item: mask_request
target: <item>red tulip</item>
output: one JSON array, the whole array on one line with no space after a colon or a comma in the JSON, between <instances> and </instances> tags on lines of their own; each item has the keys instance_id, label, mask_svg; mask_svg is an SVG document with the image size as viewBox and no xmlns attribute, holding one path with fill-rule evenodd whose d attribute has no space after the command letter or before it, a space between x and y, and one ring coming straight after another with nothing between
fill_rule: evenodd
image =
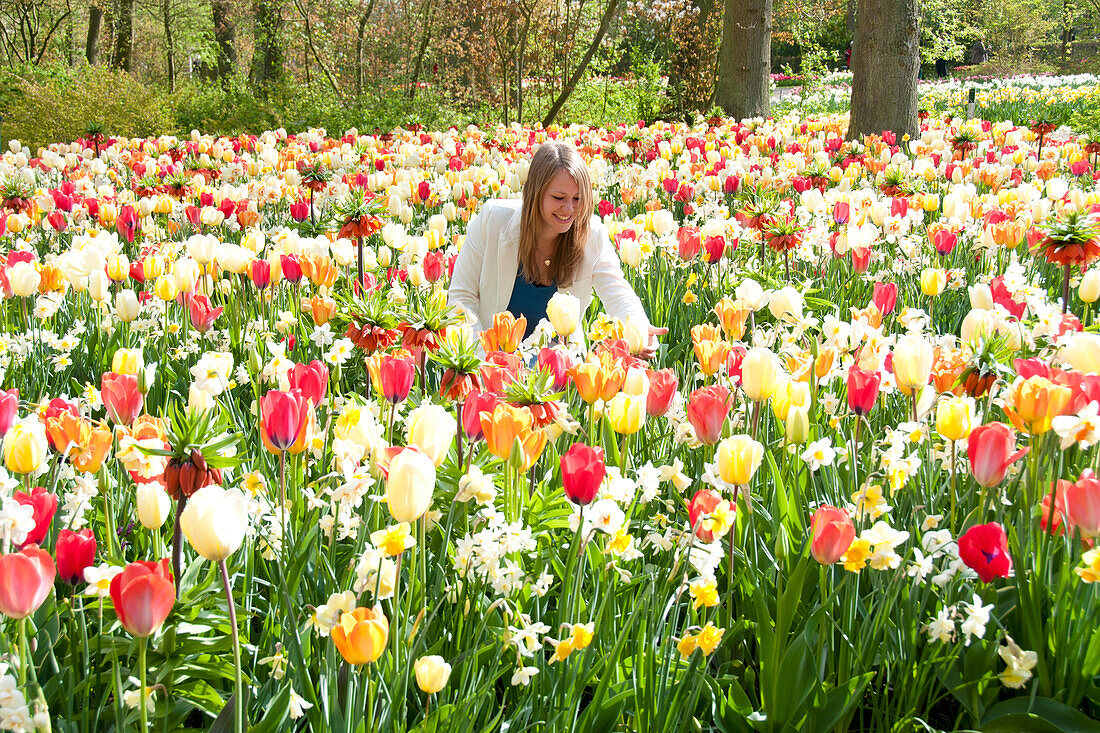
<instances>
[{"instance_id":1,"label":"red tulip","mask_svg":"<svg viewBox=\"0 0 1100 733\"><path fill-rule=\"evenodd\" d=\"M463 405L462 418L462 429L465 435L472 441L480 440L483 436L480 418L481 412L492 412L494 408L500 401L494 393L473 391L467 396Z\"/></svg>"},{"instance_id":2,"label":"red tulip","mask_svg":"<svg viewBox=\"0 0 1100 733\"><path fill-rule=\"evenodd\" d=\"M379 373L383 395L386 400L394 404L405 400L410 392L414 377L415 368L411 359L404 357L397 357L386 355L379 366Z\"/></svg>"},{"instance_id":3,"label":"red tulip","mask_svg":"<svg viewBox=\"0 0 1100 733\"><path fill-rule=\"evenodd\" d=\"M896 306L898 291L896 283L883 283L875 282L873 290L872 302L883 316L891 313L895 310Z\"/></svg>"},{"instance_id":4,"label":"red tulip","mask_svg":"<svg viewBox=\"0 0 1100 733\"><path fill-rule=\"evenodd\" d=\"M318 360L314 360L307 364L295 364L288 375L291 388L300 391L314 406L319 405L322 399L326 396L329 382L329 369L324 363Z\"/></svg>"},{"instance_id":5,"label":"red tulip","mask_svg":"<svg viewBox=\"0 0 1100 733\"><path fill-rule=\"evenodd\" d=\"M289 205L290 213L293 219L297 221L302 221L309 217L309 205L307 201L303 200L299 200Z\"/></svg>"},{"instance_id":6,"label":"red tulip","mask_svg":"<svg viewBox=\"0 0 1100 733\"><path fill-rule=\"evenodd\" d=\"M651 416L662 416L666 414L677 391L678 385L678 378L674 370L669 369L661 370L646 370L649 381L649 390L647 396L647 413Z\"/></svg>"},{"instance_id":7,"label":"red tulip","mask_svg":"<svg viewBox=\"0 0 1100 733\"><path fill-rule=\"evenodd\" d=\"M565 389L569 381L568 371L574 364L573 360L565 350L545 347L539 351L537 362L539 368L550 372L554 376L553 389L558 392Z\"/></svg>"},{"instance_id":8,"label":"red tulip","mask_svg":"<svg viewBox=\"0 0 1100 733\"><path fill-rule=\"evenodd\" d=\"M725 238L721 236L708 236L705 241L704 247L706 253L705 262L712 264L721 260L725 252L726 246Z\"/></svg>"},{"instance_id":9,"label":"red tulip","mask_svg":"<svg viewBox=\"0 0 1100 733\"><path fill-rule=\"evenodd\" d=\"M95 537L91 529L84 529L77 532L62 528L57 538L55 550L58 576L63 580L73 586L82 579L84 570L94 564L97 545Z\"/></svg>"},{"instance_id":10,"label":"red tulip","mask_svg":"<svg viewBox=\"0 0 1100 733\"><path fill-rule=\"evenodd\" d=\"M251 262L249 273L252 281L256 288L261 291L270 285L271 277L271 268L270 263L265 260L257 259Z\"/></svg>"},{"instance_id":11,"label":"red tulip","mask_svg":"<svg viewBox=\"0 0 1100 733\"><path fill-rule=\"evenodd\" d=\"M136 210L130 205L124 205L119 212L115 221L116 228L120 236L126 239L127 243L133 243L137 233L140 229L140 219Z\"/></svg>"},{"instance_id":12,"label":"red tulip","mask_svg":"<svg viewBox=\"0 0 1100 733\"><path fill-rule=\"evenodd\" d=\"M169 559L163 559L158 562L138 561L131 563L111 580L110 593L119 621L133 635L139 637L149 637L157 631L170 613L175 601L175 587Z\"/></svg>"},{"instance_id":13,"label":"red tulip","mask_svg":"<svg viewBox=\"0 0 1100 733\"><path fill-rule=\"evenodd\" d=\"M123 425L130 425L140 413L144 405L144 397L140 391L137 376L128 374L119 374L112 372L102 374L101 385L101 395L109 417L113 422Z\"/></svg>"},{"instance_id":14,"label":"red tulip","mask_svg":"<svg viewBox=\"0 0 1100 733\"><path fill-rule=\"evenodd\" d=\"M301 280L303 273L299 257L294 254L282 254L280 258L281 271L284 279L292 283L297 283Z\"/></svg>"},{"instance_id":15,"label":"red tulip","mask_svg":"<svg viewBox=\"0 0 1100 733\"><path fill-rule=\"evenodd\" d=\"M714 511L723 500L721 496L717 491L708 488L697 490L688 506L690 525L696 536L701 541L707 543L713 542L715 538L713 530L702 528L702 520L704 516Z\"/></svg>"},{"instance_id":16,"label":"red tulip","mask_svg":"<svg viewBox=\"0 0 1100 733\"><path fill-rule=\"evenodd\" d=\"M677 231L678 251L679 256L685 261L694 259L698 254L702 246L699 227L682 227Z\"/></svg>"},{"instance_id":17,"label":"red tulip","mask_svg":"<svg viewBox=\"0 0 1100 733\"><path fill-rule=\"evenodd\" d=\"M857 365L853 364L849 369L847 382L848 396L848 403L851 410L861 416L866 416L873 408L876 402L880 387L881 375L878 371L871 372L860 369Z\"/></svg>"},{"instance_id":18,"label":"red tulip","mask_svg":"<svg viewBox=\"0 0 1100 733\"><path fill-rule=\"evenodd\" d=\"M957 244L957 233L948 229L939 229L934 232L932 239L933 246L940 255L945 256L951 253Z\"/></svg>"},{"instance_id":19,"label":"red tulip","mask_svg":"<svg viewBox=\"0 0 1100 733\"><path fill-rule=\"evenodd\" d=\"M691 393L687 410L687 416L700 442L713 446L721 436L726 419L732 406L732 396L728 389L720 385L711 385L696 390Z\"/></svg>"},{"instance_id":20,"label":"red tulip","mask_svg":"<svg viewBox=\"0 0 1100 733\"><path fill-rule=\"evenodd\" d=\"M443 252L439 250L435 250L427 253L423 258L422 265L426 281L433 283L441 279L445 271L445 257Z\"/></svg>"},{"instance_id":21,"label":"red tulip","mask_svg":"<svg viewBox=\"0 0 1100 733\"><path fill-rule=\"evenodd\" d=\"M22 546L37 545L45 538L57 509L58 503L58 498L43 487L35 487L30 494L20 491L14 492L14 499L19 504L32 507L35 526L33 530L29 532Z\"/></svg>"},{"instance_id":22,"label":"red tulip","mask_svg":"<svg viewBox=\"0 0 1100 733\"><path fill-rule=\"evenodd\" d=\"M869 267L872 250L870 247L852 247L850 251L853 269L860 274L865 273Z\"/></svg>"},{"instance_id":23,"label":"red tulip","mask_svg":"<svg viewBox=\"0 0 1100 733\"><path fill-rule=\"evenodd\" d=\"M264 438L278 451L284 451L293 446L307 426L309 402L299 390L292 390L287 392L272 390L265 394L261 401L261 428Z\"/></svg>"},{"instance_id":24,"label":"red tulip","mask_svg":"<svg viewBox=\"0 0 1100 733\"><path fill-rule=\"evenodd\" d=\"M988 488L995 486L1002 482L1009 466L1028 452L1029 448L1016 451L1016 442L1015 435L1011 428L1003 423L994 422L973 429L968 437L967 454L974 477L979 485Z\"/></svg>"},{"instance_id":25,"label":"red tulip","mask_svg":"<svg viewBox=\"0 0 1100 733\"><path fill-rule=\"evenodd\" d=\"M426 181L421 181L418 185L417 193L420 200L425 202L429 199L431 191L430 184Z\"/></svg>"},{"instance_id":26,"label":"red tulip","mask_svg":"<svg viewBox=\"0 0 1100 733\"><path fill-rule=\"evenodd\" d=\"M987 583L998 577L1007 577L1012 569L1012 560L1007 549L1007 537L1003 528L999 523L992 523L973 526L958 539L959 557L967 566L978 574L982 581Z\"/></svg>"},{"instance_id":27,"label":"red tulip","mask_svg":"<svg viewBox=\"0 0 1100 733\"><path fill-rule=\"evenodd\" d=\"M31 614L42 604L52 587L55 576L55 568L53 560L49 554L35 545L30 545L15 553L0 556L0 613L10 618L21 619Z\"/></svg>"},{"instance_id":28,"label":"red tulip","mask_svg":"<svg viewBox=\"0 0 1100 733\"><path fill-rule=\"evenodd\" d=\"M1091 469L1086 469L1076 482L1065 487L1063 497L1065 517L1069 526L1078 530L1085 537L1093 538L1100 534L1100 481Z\"/></svg>"},{"instance_id":29,"label":"red tulip","mask_svg":"<svg viewBox=\"0 0 1100 733\"><path fill-rule=\"evenodd\" d=\"M846 511L829 505L821 505L816 511L811 521L811 553L816 561L824 565L830 565L838 561L850 547L855 538L855 527Z\"/></svg>"},{"instance_id":30,"label":"red tulip","mask_svg":"<svg viewBox=\"0 0 1100 733\"><path fill-rule=\"evenodd\" d=\"M843 225L848 223L850 219L850 203L845 201L836 201L834 203L832 212L834 221L837 225Z\"/></svg>"},{"instance_id":31,"label":"red tulip","mask_svg":"<svg viewBox=\"0 0 1100 733\"><path fill-rule=\"evenodd\" d=\"M19 394L18 389L0 390L0 438L7 433L14 421L17 411L19 403Z\"/></svg>"},{"instance_id":32,"label":"red tulip","mask_svg":"<svg viewBox=\"0 0 1100 733\"><path fill-rule=\"evenodd\" d=\"M188 304L189 315L192 326L201 333L207 332L213 325L218 316L224 311L223 307L212 308L209 296L202 294L197 294L190 297Z\"/></svg>"},{"instance_id":33,"label":"red tulip","mask_svg":"<svg viewBox=\"0 0 1100 733\"><path fill-rule=\"evenodd\" d=\"M567 498L573 503L582 507L587 505L593 501L606 475L606 467L603 450L575 442L560 459L563 488Z\"/></svg>"}]
</instances>

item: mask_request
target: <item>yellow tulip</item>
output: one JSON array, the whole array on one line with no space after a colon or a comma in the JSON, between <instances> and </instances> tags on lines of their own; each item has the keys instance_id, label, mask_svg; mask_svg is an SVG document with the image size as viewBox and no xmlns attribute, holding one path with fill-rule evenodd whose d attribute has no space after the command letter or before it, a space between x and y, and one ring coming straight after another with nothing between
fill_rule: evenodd
<instances>
[{"instance_id":1,"label":"yellow tulip","mask_svg":"<svg viewBox=\"0 0 1100 733\"><path fill-rule=\"evenodd\" d=\"M616 433L627 435L633 434L639 431L644 423L646 412L646 398L642 395L627 394L626 392L619 392L607 405L606 413L612 428Z\"/></svg>"},{"instance_id":2,"label":"yellow tulip","mask_svg":"<svg viewBox=\"0 0 1100 733\"><path fill-rule=\"evenodd\" d=\"M763 445L749 436L741 434L728 437L717 444L716 452L716 461L720 477L729 484L744 485L748 484L761 464L763 457Z\"/></svg>"},{"instance_id":3,"label":"yellow tulip","mask_svg":"<svg viewBox=\"0 0 1100 733\"><path fill-rule=\"evenodd\" d=\"M350 613L343 613L338 624L332 628L331 637L341 655L349 664L357 666L377 661L385 650L388 641L389 624L380 606L375 606L374 610L363 607L356 608Z\"/></svg>"},{"instance_id":4,"label":"yellow tulip","mask_svg":"<svg viewBox=\"0 0 1100 733\"><path fill-rule=\"evenodd\" d=\"M13 424L4 438L3 451L5 464L12 473L28 474L37 470L45 459L48 447L45 426L35 417L27 417Z\"/></svg>"},{"instance_id":5,"label":"yellow tulip","mask_svg":"<svg viewBox=\"0 0 1100 733\"><path fill-rule=\"evenodd\" d=\"M972 429L974 410L973 400L965 396L948 398L940 401L937 408L936 421L936 428L938 433L947 440L956 441L964 439L968 437Z\"/></svg>"}]
</instances>

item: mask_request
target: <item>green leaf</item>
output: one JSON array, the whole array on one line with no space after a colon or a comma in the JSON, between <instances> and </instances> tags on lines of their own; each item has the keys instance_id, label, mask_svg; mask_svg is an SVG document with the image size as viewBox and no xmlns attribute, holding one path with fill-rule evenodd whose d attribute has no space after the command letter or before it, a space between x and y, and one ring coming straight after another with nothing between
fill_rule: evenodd
<instances>
[{"instance_id":1,"label":"green leaf","mask_svg":"<svg viewBox=\"0 0 1100 733\"><path fill-rule=\"evenodd\" d=\"M1081 712L1049 698L1039 697L1017 697L997 704L990 708L983 719L981 731L1006 731L1020 732L1024 731L1078 733L1100 733L1100 723L1087 717Z\"/></svg>"},{"instance_id":2,"label":"green leaf","mask_svg":"<svg viewBox=\"0 0 1100 733\"><path fill-rule=\"evenodd\" d=\"M276 697L267 704L267 711L262 719L256 725L249 727L249 733L277 733L285 729L285 724L289 715L290 693L290 685L286 685Z\"/></svg>"}]
</instances>

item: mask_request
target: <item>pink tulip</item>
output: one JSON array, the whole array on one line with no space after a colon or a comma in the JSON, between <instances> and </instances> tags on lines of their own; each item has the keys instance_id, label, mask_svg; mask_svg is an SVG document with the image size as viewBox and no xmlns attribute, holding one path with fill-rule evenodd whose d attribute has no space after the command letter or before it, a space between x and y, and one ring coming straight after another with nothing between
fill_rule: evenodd
<instances>
[{"instance_id":1,"label":"pink tulip","mask_svg":"<svg viewBox=\"0 0 1100 733\"><path fill-rule=\"evenodd\" d=\"M1002 482L1010 465L1027 453L1028 448L1017 451L1015 435L1011 428L1003 423L994 422L973 429L968 438L967 453L973 475L979 485L988 488L998 485Z\"/></svg>"},{"instance_id":2,"label":"pink tulip","mask_svg":"<svg viewBox=\"0 0 1100 733\"><path fill-rule=\"evenodd\" d=\"M0 556L0 613L10 618L21 619L31 614L43 603L53 585L56 572L54 562L49 553L35 545L30 545L15 553Z\"/></svg>"}]
</instances>

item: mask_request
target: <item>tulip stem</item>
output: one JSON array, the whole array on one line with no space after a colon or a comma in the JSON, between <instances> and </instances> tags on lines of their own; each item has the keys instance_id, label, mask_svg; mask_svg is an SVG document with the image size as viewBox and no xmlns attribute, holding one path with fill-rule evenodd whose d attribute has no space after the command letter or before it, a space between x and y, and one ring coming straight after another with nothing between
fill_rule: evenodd
<instances>
[{"instance_id":1,"label":"tulip stem","mask_svg":"<svg viewBox=\"0 0 1100 733\"><path fill-rule=\"evenodd\" d=\"M186 495L181 492L177 504L177 508L173 533L173 543L172 558L174 578L177 600L179 595L179 587L181 575L182 551L182 538L181 517L186 505L187 499Z\"/></svg>"},{"instance_id":2,"label":"tulip stem","mask_svg":"<svg viewBox=\"0 0 1100 733\"><path fill-rule=\"evenodd\" d=\"M952 476L951 493L950 516L951 526L954 526L954 521L956 512L957 500L957 442L951 439L951 464Z\"/></svg>"},{"instance_id":3,"label":"tulip stem","mask_svg":"<svg viewBox=\"0 0 1100 733\"><path fill-rule=\"evenodd\" d=\"M1066 314L1068 310L1069 293L1070 285L1070 264L1066 263L1063 267L1062 300L1062 315Z\"/></svg>"},{"instance_id":4,"label":"tulip stem","mask_svg":"<svg viewBox=\"0 0 1100 733\"><path fill-rule=\"evenodd\" d=\"M27 667L33 663L30 657L26 628L27 619L25 617L19 619L17 623L19 638L20 662L18 668L19 688L25 688L27 675Z\"/></svg>"},{"instance_id":5,"label":"tulip stem","mask_svg":"<svg viewBox=\"0 0 1100 733\"><path fill-rule=\"evenodd\" d=\"M234 723L236 733L244 733L244 714L245 702L243 696L243 690L239 635L231 584L225 560L221 559L218 563L226 596L230 628L233 646L235 695L234 712Z\"/></svg>"},{"instance_id":6,"label":"tulip stem","mask_svg":"<svg viewBox=\"0 0 1100 733\"><path fill-rule=\"evenodd\" d=\"M147 683L146 672L146 657L148 638L142 635L139 639L138 663L140 686L140 693L138 705L140 721L140 730L143 732L149 730L148 717L148 711L146 705L146 687Z\"/></svg>"}]
</instances>

